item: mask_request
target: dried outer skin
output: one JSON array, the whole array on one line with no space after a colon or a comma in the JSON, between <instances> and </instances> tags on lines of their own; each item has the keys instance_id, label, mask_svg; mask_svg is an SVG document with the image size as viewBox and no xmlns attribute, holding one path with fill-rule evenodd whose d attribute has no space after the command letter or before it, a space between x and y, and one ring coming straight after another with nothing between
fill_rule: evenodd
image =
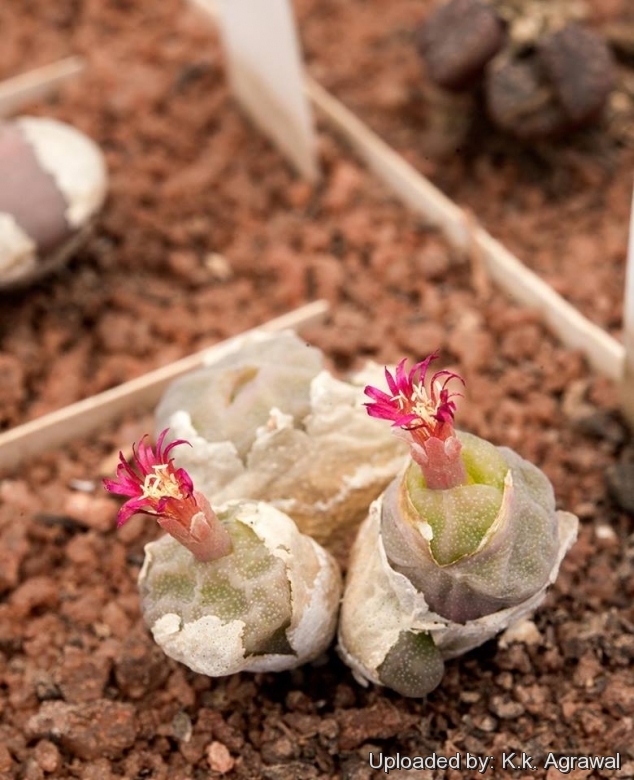
<instances>
[{"instance_id":1,"label":"dried outer skin","mask_svg":"<svg viewBox=\"0 0 634 780\"><path fill-rule=\"evenodd\" d=\"M403 695L419 697L436 687L440 680L439 665L442 675L442 662L468 652L534 611L544 598L547 588L555 579L562 559L576 538L577 518L569 513L556 512L558 551L541 586L523 602L464 623L458 623L437 614L429 607L424 593L417 589L408 578L398 572L389 564L383 543L381 524L384 499L383 495L371 506L369 516L361 528L352 551L339 623L339 652L359 682L365 685L370 682L391 687ZM429 635L438 653L433 655L427 642L418 657L412 652L400 670L398 679L386 673L386 660L398 645L404 633Z\"/></svg>"},{"instance_id":2,"label":"dried outer skin","mask_svg":"<svg viewBox=\"0 0 634 780\"><path fill-rule=\"evenodd\" d=\"M193 426L200 437L209 442L231 442L237 456L244 460L255 441L257 429L268 424L271 408L275 407L284 414L301 419L308 414L310 407L310 381L322 370L323 358L318 349L308 346L290 332L276 337L256 338L248 342L237 352L231 353L217 363L190 373L173 382L164 395L156 411L157 428L166 427L173 413L184 410L189 414ZM206 481L200 483L195 469L191 475L196 485L205 493L209 489L211 475L201 475Z\"/></svg>"},{"instance_id":3,"label":"dried outer skin","mask_svg":"<svg viewBox=\"0 0 634 780\"><path fill-rule=\"evenodd\" d=\"M399 471L406 456L406 446L393 436L389 427L376 425L363 408L363 384L377 380L361 374L351 383L337 380L321 369L321 355L289 332L248 344L221 364L181 379L166 395L157 411L157 431L169 426L171 437L187 439L193 447L180 446L174 453L176 464L187 469L196 485L216 503L247 496L270 502L291 516L303 532L343 555L349 535L367 515L367 508ZM218 391L230 385L231 376L251 377L235 393Z\"/></svg>"},{"instance_id":4,"label":"dried outer skin","mask_svg":"<svg viewBox=\"0 0 634 780\"><path fill-rule=\"evenodd\" d=\"M293 668L313 659L326 650L334 635L341 588L339 569L331 556L311 539L299 533L291 519L264 502L231 502L218 508L218 514L232 536L234 550L230 555L208 563L197 562L189 552L168 535L146 546L146 556L139 578L143 614L157 642L166 654L197 672L211 676L220 676L243 671L278 671Z\"/></svg>"},{"instance_id":5,"label":"dried outer skin","mask_svg":"<svg viewBox=\"0 0 634 780\"><path fill-rule=\"evenodd\" d=\"M452 0L436 11L422 24L417 33L417 47L428 68L430 79L445 89L456 90L468 89L480 76L485 65L502 47L505 35L503 23L494 10L478 0Z\"/></svg>"},{"instance_id":6,"label":"dried outer skin","mask_svg":"<svg viewBox=\"0 0 634 780\"><path fill-rule=\"evenodd\" d=\"M554 86L559 100L566 114L575 126L590 122L600 114L613 87L615 79L613 59L606 43L599 35L577 24L569 24L563 29L549 36L540 43L538 51L540 60L544 65L549 79Z\"/></svg>"}]
</instances>

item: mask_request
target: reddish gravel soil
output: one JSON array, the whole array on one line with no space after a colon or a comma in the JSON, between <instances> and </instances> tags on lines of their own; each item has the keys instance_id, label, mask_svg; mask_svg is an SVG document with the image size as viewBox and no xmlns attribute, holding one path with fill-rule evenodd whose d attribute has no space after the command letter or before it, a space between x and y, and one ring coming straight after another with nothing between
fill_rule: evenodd
<instances>
[{"instance_id":1,"label":"reddish gravel soil","mask_svg":"<svg viewBox=\"0 0 634 780\"><path fill-rule=\"evenodd\" d=\"M615 28L629 33L629 57L618 57L616 88L602 120L597 126L556 141L523 145L493 128L485 117L482 98L475 101L475 109L461 99L450 109L451 119L440 120L436 108L440 95L429 82L414 42L417 29L439 3L427 0L295 0L309 71L454 201L471 211L496 238L596 323L618 336L621 328L625 262L634 162L634 7L625 0L591 0L587 25L601 34Z\"/></svg>"},{"instance_id":2,"label":"reddish gravel soil","mask_svg":"<svg viewBox=\"0 0 634 780\"><path fill-rule=\"evenodd\" d=\"M0 778L27 780L43 778L232 778L365 780L385 775L369 766L368 756L451 756L457 752L496 757L497 769L486 776L558 779L563 774L543 767L549 752L596 756L621 754L621 771L578 772L567 777L634 777L634 538L630 515L608 496L606 474L618 463L634 460L628 433L617 416L615 387L590 372L579 355L558 346L532 311L519 308L498 292L473 284L471 265L390 196L323 126L318 136L325 176L314 188L300 181L234 107L224 82L222 57L213 31L175 0L154 5L98 0L50 4L43 0L0 7L0 24L11 42L0 51L0 72L6 76L74 51L88 57L87 74L32 112L69 120L96 140L106 152L111 180L110 198L86 248L61 272L20 294L4 294L0 311L0 409L5 428L82 398L245 329L314 298L325 297L333 308L324 323L305 330L305 338L325 350L330 365L342 373L369 358L388 362L440 348L444 363L464 375L467 389L458 411L458 426L518 451L544 469L555 485L560 506L581 516L580 538L535 620L535 634L507 644L495 640L449 664L442 685L422 702L356 683L332 650L318 663L290 673L205 678L164 657L141 622L136 585L144 544L160 532L149 520L137 518L115 533L116 502L101 491L99 477L112 471L115 452L152 427L151 417L134 415L84 441L34 459L0 479ZM540 254L559 257L571 201L546 199L541 184L515 177L513 189L539 234ZM578 197L599 221L613 210L626 215L630 193L615 185L600 216L594 199ZM463 778L465 770L391 771L390 778ZM503 770L500 757L514 751L531 755L536 770ZM452 162L454 180L478 165ZM628 485L613 478L625 503ZM485 162L480 165L492 183L495 171ZM367 71L355 76L367 85Z\"/></svg>"}]
</instances>

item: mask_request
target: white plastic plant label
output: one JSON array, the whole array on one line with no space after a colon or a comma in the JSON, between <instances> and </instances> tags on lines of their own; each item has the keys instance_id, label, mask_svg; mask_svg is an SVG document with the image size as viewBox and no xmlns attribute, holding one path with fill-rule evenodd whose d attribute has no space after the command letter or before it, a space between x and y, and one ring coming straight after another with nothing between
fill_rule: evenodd
<instances>
[{"instance_id":1,"label":"white plastic plant label","mask_svg":"<svg viewBox=\"0 0 634 780\"><path fill-rule=\"evenodd\" d=\"M195 0L195 5L215 15L223 38L232 90L244 109L263 132L272 140L304 177L315 180L318 172L314 126L311 108L304 91L304 75L298 38L290 0L213 0Z\"/></svg>"}]
</instances>

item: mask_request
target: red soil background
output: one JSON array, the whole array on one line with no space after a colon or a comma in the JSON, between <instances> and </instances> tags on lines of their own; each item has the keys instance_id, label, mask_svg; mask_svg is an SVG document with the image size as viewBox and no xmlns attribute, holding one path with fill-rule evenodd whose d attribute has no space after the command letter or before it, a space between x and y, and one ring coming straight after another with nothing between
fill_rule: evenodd
<instances>
[{"instance_id":1,"label":"red soil background","mask_svg":"<svg viewBox=\"0 0 634 780\"><path fill-rule=\"evenodd\" d=\"M464 375L468 389L458 411L459 426L518 451L544 469L555 485L559 505L581 516L580 536L536 620L535 641L487 645L449 664L442 685L424 701L412 701L378 688L360 688L332 650L321 662L290 673L207 679L169 660L155 647L140 618L136 584L144 544L159 533L149 520L135 519L120 533L113 529L118 504L101 492L99 477L112 469L117 450L152 428L151 417L133 411L118 425L10 471L0 481L0 778L202 778L373 778L368 752L409 755L526 751L540 767L549 752L623 756L621 777L633 776L634 659L634 541L630 516L609 498L605 474L630 455L629 434L617 415L615 388L547 334L536 313L518 307L498 291L477 285L469 258L458 254L369 175L325 125L318 128L323 177L314 187L300 180L234 106L225 84L222 55L214 31L176 0L151 7L124 1L25 2L0 7L0 76L6 77L73 52L87 57L87 74L32 111L69 121L98 141L107 156L111 195L88 244L65 269L23 292L0 298L0 423L5 429L143 373L316 298L328 299L332 313L304 333L342 373L370 358L383 362L441 349L444 363ZM585 196L558 157L530 183L511 170L527 153L512 145L501 171L484 152L428 171L470 188L479 201L497 205L497 225L506 241L521 221L540 251L519 256L548 261L562 280L604 291L602 268L559 266L562 242L585 240L568 224L571 212L597 226L613 213L628 216L630 194L616 165L602 170L609 198L596 198L596 155L575 150L579 169L592 184ZM345 82L369 88L361 23L310 19L311 6L298 3L307 53L316 74L329 82L343 58L328 69L318 50L317 21L335 37L356 69ZM612 226L605 278L622 273L626 228ZM596 320L618 331L619 290L596 310ZM464 773L451 771L391 773L390 777L459 778ZM347 1L350 8L377 26L369 4ZM383 73L374 83L377 106L389 83ZM525 777L560 777L554 770L538 769ZM551 198L552 181L559 182L561 198Z\"/></svg>"}]
</instances>

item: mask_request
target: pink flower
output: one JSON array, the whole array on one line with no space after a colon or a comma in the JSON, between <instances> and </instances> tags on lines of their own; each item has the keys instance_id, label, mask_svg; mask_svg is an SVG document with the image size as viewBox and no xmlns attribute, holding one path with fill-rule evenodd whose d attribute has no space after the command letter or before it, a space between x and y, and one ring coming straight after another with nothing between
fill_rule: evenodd
<instances>
[{"instance_id":1,"label":"pink flower","mask_svg":"<svg viewBox=\"0 0 634 780\"><path fill-rule=\"evenodd\" d=\"M174 447L189 443L184 440L176 440L163 447L169 428L161 432L155 450L145 442L147 435L143 437L137 446L133 445L132 463L128 463L121 452L116 479L103 479L104 486L109 492L130 497L119 510L117 526L122 526L134 513L144 513L155 517L160 526L187 548L200 560L208 561L226 555L232 548L230 537L211 508L206 498L195 490L190 476L184 469L175 467L169 455Z\"/></svg>"},{"instance_id":2,"label":"pink flower","mask_svg":"<svg viewBox=\"0 0 634 780\"><path fill-rule=\"evenodd\" d=\"M394 426L411 432L415 440L425 440L431 437L445 439L453 434L453 420L456 406L452 398L460 394L450 392L446 386L453 379L463 381L459 375L447 370L437 371L426 385L427 372L431 361L438 358L438 353L434 352L424 360L418 363L407 373L405 368L406 358L400 361L393 376L386 367L385 374L390 394L372 386L366 386L364 393L374 400L365 404L369 415L378 418L392 420Z\"/></svg>"},{"instance_id":3,"label":"pink flower","mask_svg":"<svg viewBox=\"0 0 634 780\"><path fill-rule=\"evenodd\" d=\"M154 515L161 515L167 512L176 515L187 513L187 507L196 508L196 503L193 497L193 484L185 469L175 469L169 454L174 447L187 442L183 440L173 441L163 449L163 442L168 432L167 428L161 434L157 443L156 452L145 441L147 433L137 445L133 445L133 459L134 467L125 460L123 453L119 453L120 462L117 468L117 480L104 479L104 486L109 492L131 497L121 508L118 514L118 526L122 526L132 515L139 512Z\"/></svg>"},{"instance_id":4,"label":"pink flower","mask_svg":"<svg viewBox=\"0 0 634 780\"><path fill-rule=\"evenodd\" d=\"M393 376L386 367L385 373L389 394L373 386L366 386L364 393L373 400L365 404L368 414L376 418L392 420L393 427L403 429L399 434L409 443L412 458L420 466L429 489L444 489L465 483L467 478L465 467L460 457L461 444L454 431L453 422L456 406L453 400L459 393L450 392L447 385L454 379L463 382L459 374L446 370L438 371L427 381L427 373L431 362L439 356L435 352L407 372L405 367L406 359L399 361Z\"/></svg>"}]
</instances>

